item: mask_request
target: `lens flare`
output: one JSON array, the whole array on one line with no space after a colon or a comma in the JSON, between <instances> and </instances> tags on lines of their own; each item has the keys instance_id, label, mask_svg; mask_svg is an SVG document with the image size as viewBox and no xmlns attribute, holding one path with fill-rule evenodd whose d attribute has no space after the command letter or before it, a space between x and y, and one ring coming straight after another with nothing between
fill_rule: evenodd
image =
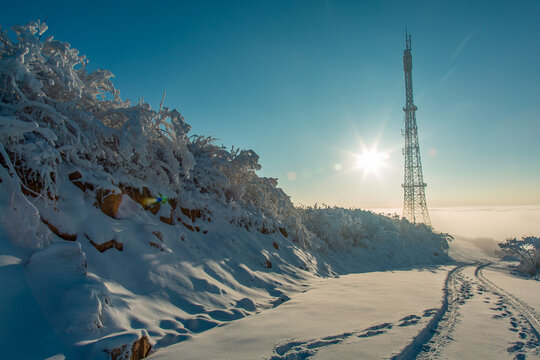
<instances>
[{"instance_id":1,"label":"lens flare","mask_svg":"<svg viewBox=\"0 0 540 360\"><path fill-rule=\"evenodd\" d=\"M144 198L142 202L144 206L150 206L159 203L166 203L168 200L168 198L164 196L160 197L150 197Z\"/></svg>"}]
</instances>

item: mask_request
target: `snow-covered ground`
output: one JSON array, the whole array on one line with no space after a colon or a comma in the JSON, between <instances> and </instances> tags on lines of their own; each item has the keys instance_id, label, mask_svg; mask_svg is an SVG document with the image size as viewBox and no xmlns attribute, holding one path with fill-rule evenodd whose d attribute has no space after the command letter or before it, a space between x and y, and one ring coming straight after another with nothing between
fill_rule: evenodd
<instances>
[{"instance_id":1,"label":"snow-covered ground","mask_svg":"<svg viewBox=\"0 0 540 360\"><path fill-rule=\"evenodd\" d=\"M305 291L278 307L217 328L150 355L151 359L243 359L429 359L540 359L540 281L520 279L509 273L509 264L496 260L471 243L459 241L452 245L452 252L458 261L470 260L459 265L345 275L339 278L314 281Z\"/></svg>"},{"instance_id":2,"label":"snow-covered ground","mask_svg":"<svg viewBox=\"0 0 540 360\"><path fill-rule=\"evenodd\" d=\"M540 359L540 338L539 313L532 306L528 306L522 301L515 301L519 298L511 291L492 286L491 282L492 278L503 279L513 283L515 279L502 268L498 271L490 270L495 268L475 265L464 268L459 278L455 296L459 299L455 313L457 319L447 321L446 326L451 323L451 330L447 336L437 340L439 348L433 351L442 359ZM538 281L530 280L525 287L518 285L511 288L527 291L529 297L540 295L540 287Z\"/></svg>"},{"instance_id":3,"label":"snow-covered ground","mask_svg":"<svg viewBox=\"0 0 540 360\"><path fill-rule=\"evenodd\" d=\"M0 353L5 359L141 359L152 348L154 358L232 359L385 358L407 359L432 356L538 356L538 282L515 278L491 251L482 252L478 244L457 239L448 250L448 236L418 224L357 209L323 208L296 208L274 179L258 176L258 156L253 150L223 149L206 136L188 136L190 128L178 111L162 107L157 112L141 101L137 106L122 100L109 78L113 75L103 69L89 74L84 65L88 60L67 44L42 35L48 28L43 22L14 27L14 38L0 32L0 81L3 85L0 102ZM476 352L471 334L481 332L483 323L489 323L488 347ZM463 348L453 339L463 338ZM456 265L448 254L464 264Z\"/></svg>"},{"instance_id":4,"label":"snow-covered ground","mask_svg":"<svg viewBox=\"0 0 540 360\"><path fill-rule=\"evenodd\" d=\"M311 356L322 359L380 359L400 351L427 322L435 310L441 306L441 292L449 266L393 271L363 273L313 281L305 292L293 295L291 300L275 308L212 330L181 343L158 352L150 359L177 359L181 353L183 359L301 359Z\"/></svg>"}]
</instances>

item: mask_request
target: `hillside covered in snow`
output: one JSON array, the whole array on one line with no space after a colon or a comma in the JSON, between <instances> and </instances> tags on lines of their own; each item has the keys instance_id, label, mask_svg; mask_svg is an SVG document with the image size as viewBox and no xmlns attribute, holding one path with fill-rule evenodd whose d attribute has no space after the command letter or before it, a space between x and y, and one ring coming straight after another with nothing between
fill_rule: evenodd
<instances>
[{"instance_id":1,"label":"hillside covered in snow","mask_svg":"<svg viewBox=\"0 0 540 360\"><path fill-rule=\"evenodd\" d=\"M207 136L190 134L190 127L178 111L161 105L156 111L143 101L135 105L121 99L111 80L112 75L108 70L86 71L88 60L68 44L46 36L47 25L39 22L13 28L15 36L0 32L0 277L1 295L0 341L5 358L30 358L139 359L156 350L187 339L206 330L283 303L317 277L448 262L448 235L435 233L428 227L366 211L335 208L296 208L274 179L257 176L258 156L253 150L226 149ZM24 345L30 337L34 346Z\"/></svg>"}]
</instances>

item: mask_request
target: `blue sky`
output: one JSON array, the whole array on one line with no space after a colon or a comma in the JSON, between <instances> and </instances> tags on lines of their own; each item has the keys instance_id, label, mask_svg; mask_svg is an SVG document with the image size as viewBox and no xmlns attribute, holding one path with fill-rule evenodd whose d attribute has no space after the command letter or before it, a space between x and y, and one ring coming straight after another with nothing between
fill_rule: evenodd
<instances>
[{"instance_id":1,"label":"blue sky","mask_svg":"<svg viewBox=\"0 0 540 360\"><path fill-rule=\"evenodd\" d=\"M73 2L10 2L3 5L0 20L3 28L37 19L47 20L50 35L69 43L90 58L90 67L110 69L115 75L114 83L124 97L136 102L141 96L153 106L158 106L164 89L168 92L164 105L179 109L195 133L215 136L225 145L253 149L260 155L261 175L279 178L279 183L297 205L319 203L367 208L402 207L402 166L404 85L402 59L406 25L413 38L413 81L428 206L540 204L540 90L540 1L432 1L414 2L392 1L187 1L152 3L135 1L111 4L96 1L79 5ZM390 152L385 166L375 174L364 174L361 169L353 169L355 153L361 153L360 141L369 147L378 142L378 150Z\"/></svg>"}]
</instances>

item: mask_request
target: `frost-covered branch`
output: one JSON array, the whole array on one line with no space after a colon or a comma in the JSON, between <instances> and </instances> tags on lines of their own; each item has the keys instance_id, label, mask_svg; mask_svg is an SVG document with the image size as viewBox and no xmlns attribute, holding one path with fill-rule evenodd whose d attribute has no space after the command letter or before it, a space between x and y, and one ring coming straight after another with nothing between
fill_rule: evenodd
<instances>
[{"instance_id":1,"label":"frost-covered branch","mask_svg":"<svg viewBox=\"0 0 540 360\"><path fill-rule=\"evenodd\" d=\"M16 41L11 41L5 32L0 31L0 83L2 87L0 101L0 144L5 149L6 165L11 164L23 189L31 182L34 190L27 190L50 199L57 197L55 183L62 165L71 166L84 176L102 180L102 188L120 184L135 188L146 187L153 193L158 193L173 198L190 191L195 198L211 197L227 206L241 205L248 213L259 214L260 220L255 226L268 227L273 222L296 216L295 208L287 195L277 187L277 179L259 177L255 172L260 169L259 157L253 150L227 149L215 144L216 139L202 136L189 136L190 126L178 111L164 106L164 96L157 111L142 101L135 105L121 99L112 82L113 74L107 70L87 71L88 60L68 43L56 40L51 36L41 39L48 26L40 21L12 28L16 36Z\"/></svg>"},{"instance_id":2,"label":"frost-covered branch","mask_svg":"<svg viewBox=\"0 0 540 360\"><path fill-rule=\"evenodd\" d=\"M540 238L533 236L525 236L520 239L516 238L509 238L503 243L499 244L499 246L504 253L518 258L520 262L520 270L528 274L533 276L540 271Z\"/></svg>"}]
</instances>

